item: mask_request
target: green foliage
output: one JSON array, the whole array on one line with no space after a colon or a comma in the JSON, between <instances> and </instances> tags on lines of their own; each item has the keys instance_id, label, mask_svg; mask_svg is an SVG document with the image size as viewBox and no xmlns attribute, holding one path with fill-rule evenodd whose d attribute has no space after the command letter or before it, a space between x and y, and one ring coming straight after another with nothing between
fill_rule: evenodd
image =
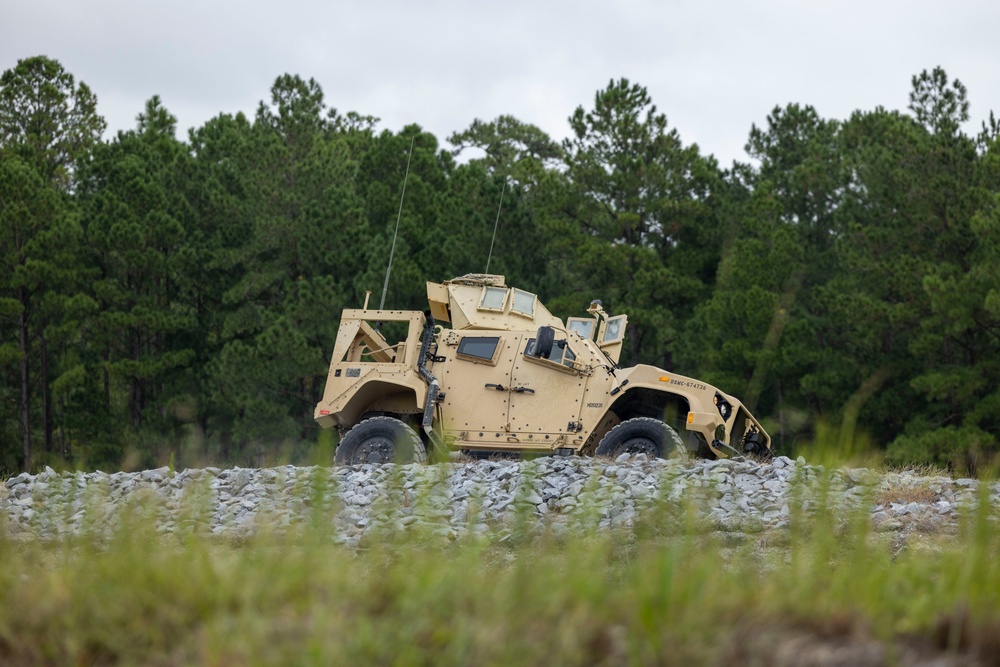
<instances>
[{"instance_id":1,"label":"green foliage","mask_svg":"<svg viewBox=\"0 0 1000 667\"><path fill-rule=\"evenodd\" d=\"M935 428L925 420L914 420L918 422L911 425L909 434L900 436L889 445L886 452L886 458L890 463L905 464L917 462L941 466L964 473L974 474L995 464L1000 448L994 435L974 426L950 426Z\"/></svg>"},{"instance_id":2,"label":"green foliage","mask_svg":"<svg viewBox=\"0 0 1000 667\"><path fill-rule=\"evenodd\" d=\"M33 441L42 440L41 461L68 455L73 424L65 393L53 394L53 381L64 391L77 378L75 348L83 332L81 316L92 310L92 302L78 293L86 280L86 269L80 264L81 233L73 191L78 166L86 160L104 128L104 120L96 114L96 98L83 83L79 84L56 61L40 56L19 61L16 67L0 75L0 265L0 297L5 305L0 320L3 366L0 371L5 380L3 419L20 425L18 448L7 430L0 441L0 466L30 468L36 453ZM6 411L16 404L16 415Z\"/></svg>"},{"instance_id":3,"label":"green foliage","mask_svg":"<svg viewBox=\"0 0 1000 667\"><path fill-rule=\"evenodd\" d=\"M77 162L97 143L106 126L105 120L96 113L97 98L83 82L76 86L73 76L64 70L58 62L42 55L17 61L16 67L5 71L0 78L0 144L22 156L47 182L64 189L70 187Z\"/></svg>"},{"instance_id":4,"label":"green foliage","mask_svg":"<svg viewBox=\"0 0 1000 667\"><path fill-rule=\"evenodd\" d=\"M701 156L696 145L684 147L676 130L668 129L666 116L658 113L645 88L621 78L597 93L591 112L579 106L569 120L574 135L564 142L566 180L559 184L566 190L552 214L554 231L560 237L555 246L561 259L556 268L560 281L573 281L563 289L568 293L593 292L598 285L606 309L628 311L630 318L629 348L623 358L625 362L649 361L671 367L680 328L696 303L706 296L718 261L719 224L712 205L716 189L722 186L714 159ZM564 306L576 313L586 305L578 302ZM565 304L556 299L557 308Z\"/></svg>"},{"instance_id":5,"label":"green foliage","mask_svg":"<svg viewBox=\"0 0 1000 667\"><path fill-rule=\"evenodd\" d=\"M523 123L512 116L504 115L489 123L476 119L465 131L452 134L447 140L456 147L455 155L470 147L482 150L486 154L481 158L475 158L471 162L483 164L492 173L497 173L528 189L537 184L547 169L555 168L563 157L562 148L540 129L533 125Z\"/></svg>"},{"instance_id":6,"label":"green foliage","mask_svg":"<svg viewBox=\"0 0 1000 667\"><path fill-rule=\"evenodd\" d=\"M917 119L882 109L855 113L845 122L823 121L812 108L795 105L773 111L765 129L752 129L747 150L760 166L735 168L732 178L749 192L739 195L743 216L720 266L714 294L693 317L684 358L765 414L777 415L779 442L810 441L817 417L842 421L841 430L871 432L877 442L888 443L929 423L942 427L990 419L986 406L995 386L993 321L984 310L996 256L983 234L988 235L998 172L989 160L977 156L974 142L956 130L968 116L964 87L938 71L915 78L911 107ZM907 447L918 462L954 460L929 453L934 448ZM708 331L708 345L692 342L697 331Z\"/></svg>"},{"instance_id":7,"label":"green foliage","mask_svg":"<svg viewBox=\"0 0 1000 667\"><path fill-rule=\"evenodd\" d=\"M958 132L960 124L968 120L969 103L966 98L967 94L965 86L957 79L949 85L947 74L941 67L936 67L931 73L925 70L919 75L913 76L909 108L914 114L916 120L932 132L952 135Z\"/></svg>"},{"instance_id":8,"label":"green foliage","mask_svg":"<svg viewBox=\"0 0 1000 667\"><path fill-rule=\"evenodd\" d=\"M322 391L340 309L380 302L391 252L386 307L424 309L424 282L488 270L536 293L560 316L579 315L597 297L609 312L628 312L630 325L623 363L649 363L710 381L754 409L785 448L816 442L817 424L830 423L842 434L867 434L896 458L966 466L996 452L987 434L1000 433L1000 274L1000 143L993 113L975 139L961 132L969 110L966 88L939 68L914 76L908 113L878 108L833 121L803 103L778 107L747 135L749 162L724 171L670 126L644 87L624 79L613 80L568 117L570 137L559 144L541 129L504 114L450 135L451 151L417 124L385 131L374 117L331 109L316 80L281 74L253 116L221 114L178 140L175 120L154 95L138 115L137 127L104 142L94 94L53 60L35 56L0 75L0 467L11 470L48 464L118 467L127 455L142 462L254 462L308 446L318 438L311 412Z\"/></svg>"},{"instance_id":9,"label":"green foliage","mask_svg":"<svg viewBox=\"0 0 1000 667\"><path fill-rule=\"evenodd\" d=\"M196 356L190 336L196 321L194 310L182 297L179 283L187 242L185 223L193 215L184 191L184 164L190 159L183 145L174 138L176 121L154 96L139 116L137 128L94 150L93 158L82 173L84 182L80 196L84 209L84 227L93 275L89 291L99 308L92 318L89 357L91 372L102 377L105 388L103 411L111 434L123 424L142 441L154 435L168 438L175 434L165 408L188 389L184 378ZM156 447L147 453L149 462L168 454ZM91 464L117 464L114 460ZM89 452L77 452L91 460Z\"/></svg>"}]
</instances>

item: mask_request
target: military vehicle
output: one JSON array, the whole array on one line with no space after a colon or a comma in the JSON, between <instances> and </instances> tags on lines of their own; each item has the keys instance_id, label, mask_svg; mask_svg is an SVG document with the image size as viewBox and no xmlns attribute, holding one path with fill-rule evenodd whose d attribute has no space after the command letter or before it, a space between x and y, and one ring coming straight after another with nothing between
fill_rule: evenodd
<instances>
[{"instance_id":1,"label":"military vehicle","mask_svg":"<svg viewBox=\"0 0 1000 667\"><path fill-rule=\"evenodd\" d=\"M608 315L599 300L592 301L585 317L569 317L565 323L547 310L534 293L507 286L501 275L471 274L440 283L427 282L429 311L371 310L364 308L343 310L324 394L315 411L315 419L322 427L336 427L341 435L334 459L340 464L425 461L428 449L483 454L502 452L617 456L622 453L640 453L663 458L690 451L707 459L740 455L769 456L771 441L766 432L739 400L702 381L644 364L623 368L618 364L627 327L626 314ZM381 331L395 327L405 338L391 345Z\"/></svg>"}]
</instances>

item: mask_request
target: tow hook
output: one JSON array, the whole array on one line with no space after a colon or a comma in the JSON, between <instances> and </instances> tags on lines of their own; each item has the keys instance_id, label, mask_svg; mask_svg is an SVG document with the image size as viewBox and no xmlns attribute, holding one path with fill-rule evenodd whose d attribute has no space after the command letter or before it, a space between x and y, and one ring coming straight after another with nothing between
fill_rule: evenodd
<instances>
[{"instance_id":1,"label":"tow hook","mask_svg":"<svg viewBox=\"0 0 1000 667\"><path fill-rule=\"evenodd\" d=\"M736 449L722 441L716 438L712 442L712 447L719 450L726 452L730 456L740 456L743 454Z\"/></svg>"}]
</instances>

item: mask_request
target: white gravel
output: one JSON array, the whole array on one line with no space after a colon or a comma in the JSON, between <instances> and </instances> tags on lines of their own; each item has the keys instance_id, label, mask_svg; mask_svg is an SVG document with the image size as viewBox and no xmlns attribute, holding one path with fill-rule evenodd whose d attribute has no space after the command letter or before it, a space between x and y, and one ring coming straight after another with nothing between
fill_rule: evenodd
<instances>
[{"instance_id":1,"label":"white gravel","mask_svg":"<svg viewBox=\"0 0 1000 667\"><path fill-rule=\"evenodd\" d=\"M37 475L20 474L0 484L0 529L19 539L53 539L88 533L106 534L121 525L124 509L132 509L162 532L200 532L239 538L263 529L283 529L300 524L327 529L336 541L356 546L363 537L416 530L452 539L471 533L494 533L501 539L519 529L561 532L627 528L641 521L665 532L690 525L692 518L704 529L746 533L787 528L795 515L809 520L820 510L845 519L867 510L876 531L955 531L961 512L978 504L980 481L920 476L910 471L879 476L865 469L827 470L782 456L764 464L740 460L652 460L624 455L613 461L572 457L556 457L531 460L320 468L289 466L259 469L188 469L175 473L166 468L132 473L57 473L50 469ZM1000 507L1000 482L986 488L992 508Z\"/></svg>"}]
</instances>

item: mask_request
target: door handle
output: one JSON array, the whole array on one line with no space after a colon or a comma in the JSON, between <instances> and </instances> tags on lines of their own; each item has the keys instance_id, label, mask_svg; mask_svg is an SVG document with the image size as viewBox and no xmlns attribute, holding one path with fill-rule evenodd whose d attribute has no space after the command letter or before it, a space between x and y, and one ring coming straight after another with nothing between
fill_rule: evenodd
<instances>
[{"instance_id":1,"label":"door handle","mask_svg":"<svg viewBox=\"0 0 1000 667\"><path fill-rule=\"evenodd\" d=\"M506 391L506 389L503 385L494 383L487 383L484 388L493 389L500 391Z\"/></svg>"},{"instance_id":2,"label":"door handle","mask_svg":"<svg viewBox=\"0 0 1000 667\"><path fill-rule=\"evenodd\" d=\"M531 388L520 386L522 387L516 387L512 389L513 392L520 393L529 393L534 394L535 390Z\"/></svg>"}]
</instances>

